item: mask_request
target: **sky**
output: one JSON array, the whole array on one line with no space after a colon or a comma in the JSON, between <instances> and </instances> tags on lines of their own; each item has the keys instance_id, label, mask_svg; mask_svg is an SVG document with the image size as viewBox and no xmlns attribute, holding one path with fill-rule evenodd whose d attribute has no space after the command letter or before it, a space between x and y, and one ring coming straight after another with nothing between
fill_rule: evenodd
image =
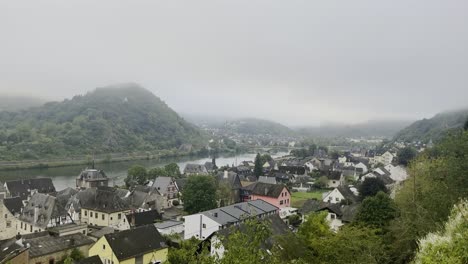
<instances>
[{"instance_id":1,"label":"sky","mask_svg":"<svg viewBox=\"0 0 468 264\"><path fill-rule=\"evenodd\" d=\"M304 125L334 122L354 123L377 119L415 119L431 116L440 111L468 106L468 0L394 0L390 1L358 0L353 1L277 0L204 0L130 1L110 0L26 1L0 0L0 94L9 94L35 96L50 100L59 100L112 84L135 82L152 91L176 111L196 115L267 118L289 125Z\"/></svg>"}]
</instances>

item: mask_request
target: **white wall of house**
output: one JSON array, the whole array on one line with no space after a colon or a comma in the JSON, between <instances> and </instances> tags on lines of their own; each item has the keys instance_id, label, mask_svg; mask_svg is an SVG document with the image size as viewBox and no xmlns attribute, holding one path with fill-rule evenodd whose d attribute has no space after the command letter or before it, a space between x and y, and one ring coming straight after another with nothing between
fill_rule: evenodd
<instances>
[{"instance_id":1,"label":"white wall of house","mask_svg":"<svg viewBox=\"0 0 468 264\"><path fill-rule=\"evenodd\" d=\"M329 202L333 204L339 203L343 200L345 200L345 198L337 188L334 189L334 190L329 193L324 197L323 202Z\"/></svg>"},{"instance_id":2,"label":"white wall of house","mask_svg":"<svg viewBox=\"0 0 468 264\"><path fill-rule=\"evenodd\" d=\"M0 200L0 240L8 239L13 237L17 234L16 229L16 223L17 223L16 219L4 205L3 200Z\"/></svg>"},{"instance_id":3,"label":"white wall of house","mask_svg":"<svg viewBox=\"0 0 468 264\"><path fill-rule=\"evenodd\" d=\"M184 219L185 220L184 227L184 239L189 239L192 237L194 237L201 240L205 239L212 234L220 229L221 225L215 221L206 216L202 214L195 214L193 215L185 216Z\"/></svg>"},{"instance_id":4,"label":"white wall of house","mask_svg":"<svg viewBox=\"0 0 468 264\"><path fill-rule=\"evenodd\" d=\"M368 167L363 163L361 162L353 166L356 168L360 168L362 169L364 174L368 172Z\"/></svg>"},{"instance_id":5,"label":"white wall of house","mask_svg":"<svg viewBox=\"0 0 468 264\"><path fill-rule=\"evenodd\" d=\"M341 183L341 179L339 180L328 180L327 187L330 188L335 188L339 187Z\"/></svg>"},{"instance_id":6,"label":"white wall of house","mask_svg":"<svg viewBox=\"0 0 468 264\"><path fill-rule=\"evenodd\" d=\"M182 224L175 225L167 228L157 228L158 232L163 235L179 234L183 232L184 232L184 224L180 223Z\"/></svg>"},{"instance_id":7,"label":"white wall of house","mask_svg":"<svg viewBox=\"0 0 468 264\"><path fill-rule=\"evenodd\" d=\"M336 232L337 231L338 231L340 227L344 225L341 219L339 219L337 215L335 213L329 212L326 218L329 224L331 229Z\"/></svg>"},{"instance_id":8,"label":"white wall of house","mask_svg":"<svg viewBox=\"0 0 468 264\"><path fill-rule=\"evenodd\" d=\"M125 230L129 230L131 228L130 225L127 220L127 217L124 215L120 220L115 227L116 229L121 231Z\"/></svg>"}]
</instances>

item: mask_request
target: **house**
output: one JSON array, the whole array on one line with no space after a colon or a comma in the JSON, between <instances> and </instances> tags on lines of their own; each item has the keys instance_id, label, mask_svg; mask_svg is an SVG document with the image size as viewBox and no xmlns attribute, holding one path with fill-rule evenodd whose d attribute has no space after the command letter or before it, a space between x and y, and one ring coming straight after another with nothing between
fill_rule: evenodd
<instances>
[{"instance_id":1,"label":"house","mask_svg":"<svg viewBox=\"0 0 468 264\"><path fill-rule=\"evenodd\" d=\"M231 196L229 197L225 197L225 199L223 199L223 205L228 205L233 203L237 203L241 201L240 191L242 187L240 179L237 173L230 171L224 170L226 171L220 172L216 175L216 177L219 185L224 185L228 187L231 191Z\"/></svg>"},{"instance_id":2,"label":"house","mask_svg":"<svg viewBox=\"0 0 468 264\"><path fill-rule=\"evenodd\" d=\"M368 172L368 166L362 162L357 162L359 163L354 164L354 167L361 170L361 173L365 173L364 174Z\"/></svg>"},{"instance_id":3,"label":"house","mask_svg":"<svg viewBox=\"0 0 468 264\"><path fill-rule=\"evenodd\" d=\"M81 222L97 226L117 226L125 215L125 214L130 212L130 207L125 201L118 196L115 189L110 187L98 187L96 188L90 188L82 192L84 195L80 198L81 210Z\"/></svg>"},{"instance_id":4,"label":"house","mask_svg":"<svg viewBox=\"0 0 468 264\"><path fill-rule=\"evenodd\" d=\"M303 216L303 220L305 220L305 216L313 212L317 212L326 211L327 215L326 219L330 227L334 231L338 231L339 228L345 224L350 223L353 221L359 207L359 204L357 203L349 205L343 205L335 203L330 203L312 199L306 201L300 211Z\"/></svg>"},{"instance_id":5,"label":"house","mask_svg":"<svg viewBox=\"0 0 468 264\"><path fill-rule=\"evenodd\" d=\"M0 264L23 264L28 263L29 259L29 248L24 245L19 241L15 237L10 239L0 241L0 248L2 249L0 252Z\"/></svg>"},{"instance_id":6,"label":"house","mask_svg":"<svg viewBox=\"0 0 468 264\"><path fill-rule=\"evenodd\" d=\"M56 192L55 188L50 178L38 178L34 179L26 179L9 181L5 182L5 186L9 197L14 197L19 196L23 201L28 199L30 197L35 193L52 194Z\"/></svg>"},{"instance_id":7,"label":"house","mask_svg":"<svg viewBox=\"0 0 468 264\"><path fill-rule=\"evenodd\" d=\"M269 177L273 177L276 179L276 183L281 183L286 184L290 182L295 182L297 177L299 177L300 176L296 174L291 174L286 172L278 171L271 171L268 175ZM303 176L304 175L299 175L301 176Z\"/></svg>"},{"instance_id":8,"label":"house","mask_svg":"<svg viewBox=\"0 0 468 264\"><path fill-rule=\"evenodd\" d=\"M330 188L336 188L341 185L343 181L343 177L342 172L338 171L329 171L328 174L327 179L328 177L327 187Z\"/></svg>"},{"instance_id":9,"label":"house","mask_svg":"<svg viewBox=\"0 0 468 264\"><path fill-rule=\"evenodd\" d=\"M65 209L70 217L74 222L79 221L80 221L80 210L76 210L72 205L73 204L69 203L73 196L74 197L78 192L79 191L73 188L69 187L59 192L55 195L57 201L61 207Z\"/></svg>"},{"instance_id":10,"label":"house","mask_svg":"<svg viewBox=\"0 0 468 264\"><path fill-rule=\"evenodd\" d=\"M3 240L8 239L13 237L17 234L16 231L16 220L14 216L8 209L4 203L4 199L0 199L0 240Z\"/></svg>"},{"instance_id":11,"label":"house","mask_svg":"<svg viewBox=\"0 0 468 264\"><path fill-rule=\"evenodd\" d=\"M356 188L352 186L339 186L330 192L326 193L323 194L323 198L322 200L323 202L327 202L332 204L343 203L349 204L356 203L358 199L358 192Z\"/></svg>"},{"instance_id":12,"label":"house","mask_svg":"<svg viewBox=\"0 0 468 264\"><path fill-rule=\"evenodd\" d=\"M138 212L127 214L122 218L120 223L117 225L116 229L121 230L126 230L146 225L154 224L156 222L162 220L162 217L160 213L156 210L152 210L148 211Z\"/></svg>"},{"instance_id":13,"label":"house","mask_svg":"<svg viewBox=\"0 0 468 264\"><path fill-rule=\"evenodd\" d=\"M200 175L207 174L208 172L205 167L204 165L194 164L186 164L185 168L184 169L184 174L188 176L193 175Z\"/></svg>"},{"instance_id":14,"label":"house","mask_svg":"<svg viewBox=\"0 0 468 264\"><path fill-rule=\"evenodd\" d=\"M112 263L116 264L123 263L153 263L161 264L167 260L168 248L162 235L159 233L154 225L147 225L138 228L117 232L118 233L107 234L100 238L89 250L89 256L99 256L103 263Z\"/></svg>"},{"instance_id":15,"label":"house","mask_svg":"<svg viewBox=\"0 0 468 264\"><path fill-rule=\"evenodd\" d=\"M143 186L135 186L126 196L122 198L129 206L133 211L139 212L151 210L157 210L160 212L167 207L167 199L164 198L155 187Z\"/></svg>"},{"instance_id":16,"label":"house","mask_svg":"<svg viewBox=\"0 0 468 264\"><path fill-rule=\"evenodd\" d=\"M254 201L260 199L269 203L279 208L290 207L291 197L290 191L288 190L286 186L279 184L271 184L259 182L256 182L252 184L242 188L242 197L243 201Z\"/></svg>"},{"instance_id":17,"label":"house","mask_svg":"<svg viewBox=\"0 0 468 264\"><path fill-rule=\"evenodd\" d=\"M156 189L162 196L164 200L163 208L173 207L173 201L179 201L179 191L177 187L177 185L174 179L170 177L157 177L153 182L153 183L152 187Z\"/></svg>"},{"instance_id":18,"label":"house","mask_svg":"<svg viewBox=\"0 0 468 264\"><path fill-rule=\"evenodd\" d=\"M35 193L28 201L19 217L16 226L18 234L29 234L35 232L41 232L48 228L67 224L73 222L64 207L63 207L57 202L57 198L43 193Z\"/></svg>"},{"instance_id":19,"label":"house","mask_svg":"<svg viewBox=\"0 0 468 264\"><path fill-rule=\"evenodd\" d=\"M94 169L94 165L92 169L86 169L80 173L80 174L76 179L76 188L79 189L83 189L102 186L108 186L108 182L109 180L104 171Z\"/></svg>"},{"instance_id":20,"label":"house","mask_svg":"<svg viewBox=\"0 0 468 264\"><path fill-rule=\"evenodd\" d=\"M19 239L23 245L29 248L29 261L26 263L35 264L46 264L55 263L62 260L69 255L72 250L76 249L82 252L83 256L88 256L89 247L95 242L86 236L86 235L79 233L61 236L53 236L46 232L42 232L40 233L25 235Z\"/></svg>"},{"instance_id":21,"label":"house","mask_svg":"<svg viewBox=\"0 0 468 264\"><path fill-rule=\"evenodd\" d=\"M278 214L279 208L263 200L255 200L218 208L190 215L184 217L185 222L184 231L184 239L189 239L193 237L201 240L205 239L215 232L222 229L238 224L249 218L263 218L269 215Z\"/></svg>"},{"instance_id":22,"label":"house","mask_svg":"<svg viewBox=\"0 0 468 264\"><path fill-rule=\"evenodd\" d=\"M222 259L225 251L229 250L228 245L229 238L233 233L238 232L245 232L248 230L244 222L239 225L233 226L229 228L222 229L214 233L205 240L205 243L208 243L211 256L217 259ZM279 236L283 236L291 232L288 227L284 222L278 215L274 214L260 220L267 225L271 231L270 236L264 241L262 241L261 246L262 250L269 251L277 244L276 238Z\"/></svg>"},{"instance_id":23,"label":"house","mask_svg":"<svg viewBox=\"0 0 468 264\"><path fill-rule=\"evenodd\" d=\"M385 166L391 164L395 156L388 151L385 152L385 153L379 156L375 156L375 157L371 159L372 163L375 164L381 163L382 164Z\"/></svg>"}]
</instances>

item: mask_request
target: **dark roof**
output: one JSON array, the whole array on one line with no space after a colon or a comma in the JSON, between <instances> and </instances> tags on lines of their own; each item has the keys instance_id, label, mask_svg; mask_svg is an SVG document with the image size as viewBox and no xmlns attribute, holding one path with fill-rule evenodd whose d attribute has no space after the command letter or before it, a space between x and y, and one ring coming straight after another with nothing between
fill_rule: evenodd
<instances>
[{"instance_id":1,"label":"dark roof","mask_svg":"<svg viewBox=\"0 0 468 264\"><path fill-rule=\"evenodd\" d=\"M88 181L96 181L107 180L107 177L103 170L89 169L85 169L87 170L82 171L78 177L76 178L78 179Z\"/></svg>"},{"instance_id":2,"label":"dark roof","mask_svg":"<svg viewBox=\"0 0 468 264\"><path fill-rule=\"evenodd\" d=\"M22 212L19 219L23 221L39 227L46 228L49 222L52 218L61 217L66 217L67 213L64 207L63 207L57 202L57 198L47 194L35 193L30 199L27 203ZM37 221L35 221L35 215L37 212Z\"/></svg>"},{"instance_id":3,"label":"dark roof","mask_svg":"<svg viewBox=\"0 0 468 264\"><path fill-rule=\"evenodd\" d=\"M204 165L196 164L186 164L185 168L184 169L184 173L206 173L207 171Z\"/></svg>"},{"instance_id":4,"label":"dark roof","mask_svg":"<svg viewBox=\"0 0 468 264\"><path fill-rule=\"evenodd\" d=\"M345 198L353 203L355 203L356 202L358 197L352 192L348 186L341 186L337 187L338 190Z\"/></svg>"},{"instance_id":5,"label":"dark roof","mask_svg":"<svg viewBox=\"0 0 468 264\"><path fill-rule=\"evenodd\" d=\"M242 187L240 181L240 179L237 173L229 171L222 171L217 174L217 178L219 182L227 183L233 189L238 189Z\"/></svg>"},{"instance_id":6,"label":"dark roof","mask_svg":"<svg viewBox=\"0 0 468 264\"><path fill-rule=\"evenodd\" d=\"M250 201L231 205L210 210L199 213L208 217L212 220L216 222L221 225L225 225L243 221L244 219L256 217L262 215L274 213L278 212L278 207L275 206L263 200L259 199L258 200Z\"/></svg>"},{"instance_id":7,"label":"dark roof","mask_svg":"<svg viewBox=\"0 0 468 264\"><path fill-rule=\"evenodd\" d=\"M13 215L18 214L20 214L23 207L22 199L19 197L13 197L11 198L5 198L4 197L3 202L5 206Z\"/></svg>"},{"instance_id":8,"label":"dark roof","mask_svg":"<svg viewBox=\"0 0 468 264\"><path fill-rule=\"evenodd\" d=\"M187 181L187 178L180 178L175 180L177 187L180 190L178 191L182 191L184 188Z\"/></svg>"},{"instance_id":9,"label":"dark roof","mask_svg":"<svg viewBox=\"0 0 468 264\"><path fill-rule=\"evenodd\" d=\"M323 203L317 211L322 211L326 210L330 212L335 213L338 217L342 217L343 213L342 214L341 206L340 204L324 203Z\"/></svg>"},{"instance_id":10,"label":"dark roof","mask_svg":"<svg viewBox=\"0 0 468 264\"><path fill-rule=\"evenodd\" d=\"M318 211L325 203L325 202L319 200L313 199L308 199L310 200L306 200L302 207L299 211L303 214L309 214L309 213Z\"/></svg>"},{"instance_id":11,"label":"dark roof","mask_svg":"<svg viewBox=\"0 0 468 264\"><path fill-rule=\"evenodd\" d=\"M78 261L75 261L74 264L103 264L99 256L95 255Z\"/></svg>"},{"instance_id":12,"label":"dark roof","mask_svg":"<svg viewBox=\"0 0 468 264\"><path fill-rule=\"evenodd\" d=\"M340 180L341 178L341 171L330 171L328 174L327 178L330 180Z\"/></svg>"},{"instance_id":13,"label":"dark roof","mask_svg":"<svg viewBox=\"0 0 468 264\"><path fill-rule=\"evenodd\" d=\"M256 182L252 184L245 187L243 187L243 189L253 194L261 196L266 196L276 198L278 198L281 194L284 188L287 188L283 185L279 184L271 184L260 182Z\"/></svg>"},{"instance_id":14,"label":"dark roof","mask_svg":"<svg viewBox=\"0 0 468 264\"><path fill-rule=\"evenodd\" d=\"M7 181L6 184L8 190L12 197L19 196L24 200L26 200L31 190L36 190L40 193L53 193L56 191L51 179L49 178L36 178L34 179L29 179L19 180Z\"/></svg>"},{"instance_id":15,"label":"dark roof","mask_svg":"<svg viewBox=\"0 0 468 264\"><path fill-rule=\"evenodd\" d=\"M154 225L149 225L123 231L111 234L104 235L106 239L119 261L127 259L149 252L167 247L165 240L157 230Z\"/></svg>"},{"instance_id":16,"label":"dark roof","mask_svg":"<svg viewBox=\"0 0 468 264\"><path fill-rule=\"evenodd\" d=\"M126 217L129 224L133 227L137 227L146 225L153 224L158 220L161 220L162 218L161 214L156 210L151 210L149 211L139 212L137 213L127 214Z\"/></svg>"},{"instance_id":17,"label":"dark roof","mask_svg":"<svg viewBox=\"0 0 468 264\"><path fill-rule=\"evenodd\" d=\"M86 245L90 245L95 242L82 233L76 233L71 235L59 236L53 236L47 235L30 238L23 237L24 239L23 244L30 244L29 253L30 258L33 258L67 250L74 248L79 247Z\"/></svg>"},{"instance_id":18,"label":"dark roof","mask_svg":"<svg viewBox=\"0 0 468 264\"><path fill-rule=\"evenodd\" d=\"M98 187L96 188L90 188L87 197L80 200L81 203L81 207L86 209L109 213L114 212L129 210L130 208L128 204L118 195L115 188L109 187Z\"/></svg>"},{"instance_id":19,"label":"dark roof","mask_svg":"<svg viewBox=\"0 0 468 264\"><path fill-rule=\"evenodd\" d=\"M355 204L347 205L342 206L341 210L343 214L342 217L342 221L347 222L351 222L353 221L355 216L358 211L360 204L356 203Z\"/></svg>"},{"instance_id":20,"label":"dark roof","mask_svg":"<svg viewBox=\"0 0 468 264\"><path fill-rule=\"evenodd\" d=\"M4 240L0 241L0 263L8 263L8 261L17 256L26 250L28 249L17 243L16 242L16 238L11 238L13 239Z\"/></svg>"}]
</instances>

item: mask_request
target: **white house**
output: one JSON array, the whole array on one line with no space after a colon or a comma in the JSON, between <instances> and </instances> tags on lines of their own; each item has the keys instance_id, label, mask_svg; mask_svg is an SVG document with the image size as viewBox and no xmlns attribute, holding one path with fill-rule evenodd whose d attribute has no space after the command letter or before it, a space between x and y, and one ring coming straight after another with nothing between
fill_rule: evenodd
<instances>
[{"instance_id":1,"label":"white house","mask_svg":"<svg viewBox=\"0 0 468 264\"><path fill-rule=\"evenodd\" d=\"M334 204L340 203L347 200L351 202L355 202L357 200L358 192L356 188L352 186L339 186L332 191L323 195L323 197L322 201Z\"/></svg>"},{"instance_id":2,"label":"white house","mask_svg":"<svg viewBox=\"0 0 468 264\"><path fill-rule=\"evenodd\" d=\"M233 225L236 225L240 223L245 219L257 217L262 218L262 217L278 213L279 208L265 201L258 199L259 200L250 201L231 205L202 212L184 217L185 222L184 229L184 239L189 239L193 237L201 240L205 239L215 232Z\"/></svg>"},{"instance_id":3,"label":"white house","mask_svg":"<svg viewBox=\"0 0 468 264\"><path fill-rule=\"evenodd\" d=\"M165 235L182 234L184 231L184 222L180 221L170 220L166 220L168 221L159 222L154 224L155 228L156 227L160 234Z\"/></svg>"},{"instance_id":4,"label":"white house","mask_svg":"<svg viewBox=\"0 0 468 264\"><path fill-rule=\"evenodd\" d=\"M391 164L395 156L389 152L388 151L383 154L379 156L375 156L374 158L369 161L372 161L374 165L375 164L381 163L385 166Z\"/></svg>"},{"instance_id":5,"label":"white house","mask_svg":"<svg viewBox=\"0 0 468 264\"><path fill-rule=\"evenodd\" d=\"M355 168L359 168L362 169L362 173L364 174L368 172L368 168L364 163L360 162L354 165Z\"/></svg>"}]
</instances>

